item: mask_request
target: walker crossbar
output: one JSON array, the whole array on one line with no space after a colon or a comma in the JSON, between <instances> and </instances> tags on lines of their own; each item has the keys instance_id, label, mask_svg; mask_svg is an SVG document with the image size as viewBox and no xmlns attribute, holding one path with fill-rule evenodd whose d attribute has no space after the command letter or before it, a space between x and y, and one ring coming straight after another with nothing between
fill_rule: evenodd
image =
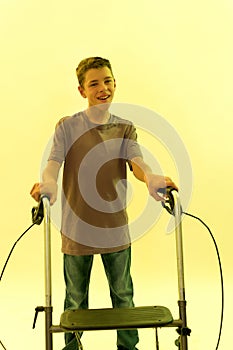
<instances>
[{"instance_id":1,"label":"walker crossbar","mask_svg":"<svg viewBox=\"0 0 233 350\"><path fill-rule=\"evenodd\" d=\"M173 189L168 189L167 194L167 203L171 202L171 209L168 211L173 214L175 218L176 244L178 282L179 298L178 302L179 310L179 319L174 320L169 309L163 306L148 306L128 308L118 308L66 310L62 314L60 318L60 325L52 325L52 295L51 272L51 240L50 217L50 207L49 200L46 196L42 196L41 200L43 204L44 214L45 274L45 299L46 307L37 307L36 312L41 311L45 311L45 322L46 350L53 350L53 344L52 337L53 333L66 332L71 332L76 334L80 343L80 347L83 348L78 335L81 331L122 329L149 328L172 327L176 327L179 337L175 342L179 350L188 350L187 336L189 336L191 331L187 326L186 313L186 302L185 297L184 274L183 249L181 219L182 211L178 192ZM159 349L158 340L156 336L156 349Z\"/></svg>"}]
</instances>

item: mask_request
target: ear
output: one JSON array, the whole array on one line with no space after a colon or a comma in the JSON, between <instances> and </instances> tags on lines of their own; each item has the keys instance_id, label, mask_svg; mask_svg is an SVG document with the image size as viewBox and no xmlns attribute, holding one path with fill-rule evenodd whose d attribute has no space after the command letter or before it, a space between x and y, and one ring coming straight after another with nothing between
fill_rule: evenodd
<instances>
[{"instance_id":1,"label":"ear","mask_svg":"<svg viewBox=\"0 0 233 350\"><path fill-rule=\"evenodd\" d=\"M116 90L116 80L114 78L114 87Z\"/></svg>"},{"instance_id":2,"label":"ear","mask_svg":"<svg viewBox=\"0 0 233 350\"><path fill-rule=\"evenodd\" d=\"M85 93L84 88L80 86L78 86L78 89L82 97L85 98L87 97Z\"/></svg>"}]
</instances>

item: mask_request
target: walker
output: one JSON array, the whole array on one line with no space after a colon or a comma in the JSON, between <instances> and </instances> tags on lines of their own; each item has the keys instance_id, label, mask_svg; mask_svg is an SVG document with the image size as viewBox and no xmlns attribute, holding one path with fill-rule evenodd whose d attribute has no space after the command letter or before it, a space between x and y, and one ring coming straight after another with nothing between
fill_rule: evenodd
<instances>
[{"instance_id":1,"label":"walker","mask_svg":"<svg viewBox=\"0 0 233 350\"><path fill-rule=\"evenodd\" d=\"M177 327L177 331L179 335L175 343L179 350L188 350L188 337L192 331L187 326L185 293L184 272L183 251L182 228L181 220L182 210L178 192L172 188L166 188L166 200L163 204L167 211L174 216L175 222L175 230L176 250L177 264L178 286L179 298L178 302L179 312L179 319L174 319L169 309L163 306L153 306L126 308L109 308L97 309L75 310L67 310L61 314L59 325L53 325L52 318L53 307L52 306L51 253L50 203L48 197L42 196L39 204L37 208L33 208L33 221L41 223L44 217L44 248L45 270L45 307L36 307L33 328L35 328L36 320L39 312L45 312L45 350L53 350L53 334L60 332L70 332L75 333L77 341L81 350L83 349L79 333L84 331L99 330L127 329L148 328L154 328L156 336L156 350L159 350L158 334L157 329L163 327Z\"/></svg>"}]
</instances>

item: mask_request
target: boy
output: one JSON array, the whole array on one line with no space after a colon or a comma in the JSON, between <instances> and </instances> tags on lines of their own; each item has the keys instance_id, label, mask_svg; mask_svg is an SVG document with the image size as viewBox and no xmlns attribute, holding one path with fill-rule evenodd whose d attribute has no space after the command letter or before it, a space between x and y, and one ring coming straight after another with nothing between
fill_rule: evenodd
<instances>
[{"instance_id":1,"label":"boy","mask_svg":"<svg viewBox=\"0 0 233 350\"><path fill-rule=\"evenodd\" d=\"M126 209L126 186L125 182L127 162L135 177L145 182L151 195L158 201L164 200L157 194L158 188L177 187L170 178L153 174L150 168L143 160L137 140L136 131L132 123L111 114L109 108L113 99L116 86L115 80L110 62L106 59L99 57L91 57L81 61L76 70L79 83L78 89L82 97L87 99L88 105L87 109L72 116L61 119L56 128L52 150L46 167L43 172L41 183L33 187L31 194L38 201L41 193L49 196L51 206L57 199L57 180L60 168L64 161L62 196L62 251L64 255L64 275L66 286L65 309L88 308L88 293L90 277L94 254L100 254L108 281L112 303L113 307L133 307L133 285L130 272L131 256L131 248ZM137 350L138 334L137 330L118 330L117 335L117 350ZM74 335L67 332L65 336L65 350L79 349Z\"/></svg>"}]
</instances>

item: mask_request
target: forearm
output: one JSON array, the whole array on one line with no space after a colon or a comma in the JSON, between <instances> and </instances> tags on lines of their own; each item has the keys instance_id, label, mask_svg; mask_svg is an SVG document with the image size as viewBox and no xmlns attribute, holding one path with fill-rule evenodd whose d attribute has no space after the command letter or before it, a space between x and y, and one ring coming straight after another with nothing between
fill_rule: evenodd
<instances>
[{"instance_id":1,"label":"forearm","mask_svg":"<svg viewBox=\"0 0 233 350\"><path fill-rule=\"evenodd\" d=\"M158 202L165 199L158 195L159 189L164 188L170 186L177 189L177 187L175 184L169 177L161 175L153 174L153 173L150 167L145 163L141 157L136 157L131 160L131 161L133 172L136 178L146 183L149 192L151 196L155 198Z\"/></svg>"},{"instance_id":2,"label":"forearm","mask_svg":"<svg viewBox=\"0 0 233 350\"><path fill-rule=\"evenodd\" d=\"M42 174L42 180L44 183L53 182L57 182L59 171L61 166L58 162L50 160L47 165Z\"/></svg>"},{"instance_id":3,"label":"forearm","mask_svg":"<svg viewBox=\"0 0 233 350\"><path fill-rule=\"evenodd\" d=\"M41 196L41 194L45 194L49 196L51 205L54 204L57 198L57 187L58 189L57 182L58 176L61 165L58 162L54 161L49 161L42 175L42 182L34 184L34 185L30 193L33 198L37 201L39 201Z\"/></svg>"},{"instance_id":4,"label":"forearm","mask_svg":"<svg viewBox=\"0 0 233 350\"><path fill-rule=\"evenodd\" d=\"M131 162L134 176L139 180L145 182L147 182L147 178L151 173L152 175L152 171L148 164L147 165L141 157L136 157L131 160Z\"/></svg>"}]
</instances>

